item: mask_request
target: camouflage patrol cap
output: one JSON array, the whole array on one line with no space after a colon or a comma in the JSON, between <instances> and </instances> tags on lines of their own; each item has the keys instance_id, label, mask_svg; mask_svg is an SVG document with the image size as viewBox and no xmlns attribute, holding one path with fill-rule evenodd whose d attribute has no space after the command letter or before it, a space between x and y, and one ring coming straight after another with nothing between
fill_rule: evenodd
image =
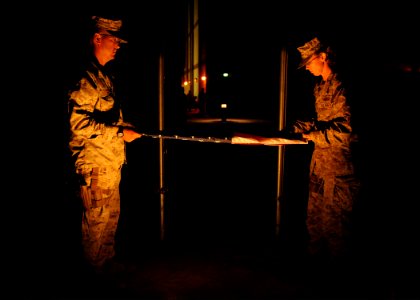
<instances>
[{"instance_id":1,"label":"camouflage patrol cap","mask_svg":"<svg viewBox=\"0 0 420 300\"><path fill-rule=\"evenodd\" d=\"M322 45L319 40L316 37L306 43L302 46L301 46L296 49L300 52L302 59L298 67L299 68L300 68L306 65L314 55L320 53L322 48Z\"/></svg>"},{"instance_id":2,"label":"camouflage patrol cap","mask_svg":"<svg viewBox=\"0 0 420 300\"><path fill-rule=\"evenodd\" d=\"M107 34L116 37L120 40L120 43L127 43L127 42L123 37L121 32L122 22L121 20L116 20L108 19L96 16L93 16L92 19L94 23L95 31L102 34Z\"/></svg>"}]
</instances>

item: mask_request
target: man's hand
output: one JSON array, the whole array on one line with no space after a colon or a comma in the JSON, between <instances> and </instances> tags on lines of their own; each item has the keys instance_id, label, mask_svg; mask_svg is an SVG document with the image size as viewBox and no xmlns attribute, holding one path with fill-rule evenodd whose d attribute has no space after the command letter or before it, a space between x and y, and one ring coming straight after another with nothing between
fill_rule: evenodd
<instances>
[{"instance_id":1,"label":"man's hand","mask_svg":"<svg viewBox=\"0 0 420 300\"><path fill-rule=\"evenodd\" d=\"M132 141L137 139L141 137L143 135L133 130L128 128L124 128L123 131L123 138L125 142L132 142Z\"/></svg>"}]
</instances>

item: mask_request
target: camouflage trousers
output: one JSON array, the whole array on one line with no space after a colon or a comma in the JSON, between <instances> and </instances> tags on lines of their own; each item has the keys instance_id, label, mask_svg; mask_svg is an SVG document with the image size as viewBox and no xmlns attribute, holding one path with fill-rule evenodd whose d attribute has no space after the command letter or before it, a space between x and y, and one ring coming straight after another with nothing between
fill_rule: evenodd
<instances>
[{"instance_id":1,"label":"camouflage trousers","mask_svg":"<svg viewBox=\"0 0 420 300\"><path fill-rule=\"evenodd\" d=\"M100 267L108 260L115 256L115 239L120 213L120 198L119 185L121 178L121 172L112 169L98 168L91 168L78 173L83 176L84 181L80 187L80 196L83 204L82 227L82 239L83 253L85 258L88 263L95 267Z\"/></svg>"},{"instance_id":2,"label":"camouflage trousers","mask_svg":"<svg viewBox=\"0 0 420 300\"><path fill-rule=\"evenodd\" d=\"M336 258L347 256L351 253L352 231L352 212L354 202L358 195L360 187L360 183L353 175L341 176L326 176L320 177L315 174L310 174L309 195L306 224L309 236L309 240L308 251L310 255L321 255Z\"/></svg>"}]
</instances>

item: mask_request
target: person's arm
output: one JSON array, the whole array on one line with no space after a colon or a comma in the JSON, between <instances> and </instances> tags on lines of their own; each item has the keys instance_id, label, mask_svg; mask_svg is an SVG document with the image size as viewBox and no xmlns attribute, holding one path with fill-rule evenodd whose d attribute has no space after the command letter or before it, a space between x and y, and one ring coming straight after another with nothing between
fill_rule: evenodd
<instances>
[{"instance_id":1,"label":"person's arm","mask_svg":"<svg viewBox=\"0 0 420 300\"><path fill-rule=\"evenodd\" d=\"M106 139L118 136L119 126L113 124L118 124L118 121L121 120L121 111L116 109L111 109L107 111L100 111L95 108L103 106L100 102L104 100L104 104L108 104L109 102L101 98L100 91L97 91L96 87L92 85L91 81L84 78L82 78L74 90L70 91L69 95L70 109L70 128L73 135L83 137L87 139L95 138L99 136Z\"/></svg>"},{"instance_id":2,"label":"person's arm","mask_svg":"<svg viewBox=\"0 0 420 300\"><path fill-rule=\"evenodd\" d=\"M322 146L335 145L340 145L344 143L349 143L352 131L350 120L350 110L343 90L338 90L332 101L333 105L329 114L329 119L323 120L313 120L307 128L301 124L297 123L297 126L302 133L302 137L317 144Z\"/></svg>"}]
</instances>

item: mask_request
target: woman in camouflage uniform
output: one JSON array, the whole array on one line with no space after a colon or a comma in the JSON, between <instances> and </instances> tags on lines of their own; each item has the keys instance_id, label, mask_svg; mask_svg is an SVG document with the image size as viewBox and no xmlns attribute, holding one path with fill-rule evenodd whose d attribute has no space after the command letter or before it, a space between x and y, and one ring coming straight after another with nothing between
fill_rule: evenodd
<instances>
[{"instance_id":1,"label":"woman in camouflage uniform","mask_svg":"<svg viewBox=\"0 0 420 300\"><path fill-rule=\"evenodd\" d=\"M352 157L351 140L352 135L351 112L347 97L346 90L334 69L335 65L334 54L331 49L320 42L317 37L297 48L302 58L299 68L304 67L315 76L320 76L320 80L315 86L314 90L316 118L308 121L296 121L292 127L292 132L301 134L304 139L313 142L314 146L310 166L310 173L309 194L306 223L309 236L309 244L308 251L310 255L335 259L347 256L350 249L351 217L354 201L358 195L360 187L359 179L356 175Z\"/></svg>"}]
</instances>

